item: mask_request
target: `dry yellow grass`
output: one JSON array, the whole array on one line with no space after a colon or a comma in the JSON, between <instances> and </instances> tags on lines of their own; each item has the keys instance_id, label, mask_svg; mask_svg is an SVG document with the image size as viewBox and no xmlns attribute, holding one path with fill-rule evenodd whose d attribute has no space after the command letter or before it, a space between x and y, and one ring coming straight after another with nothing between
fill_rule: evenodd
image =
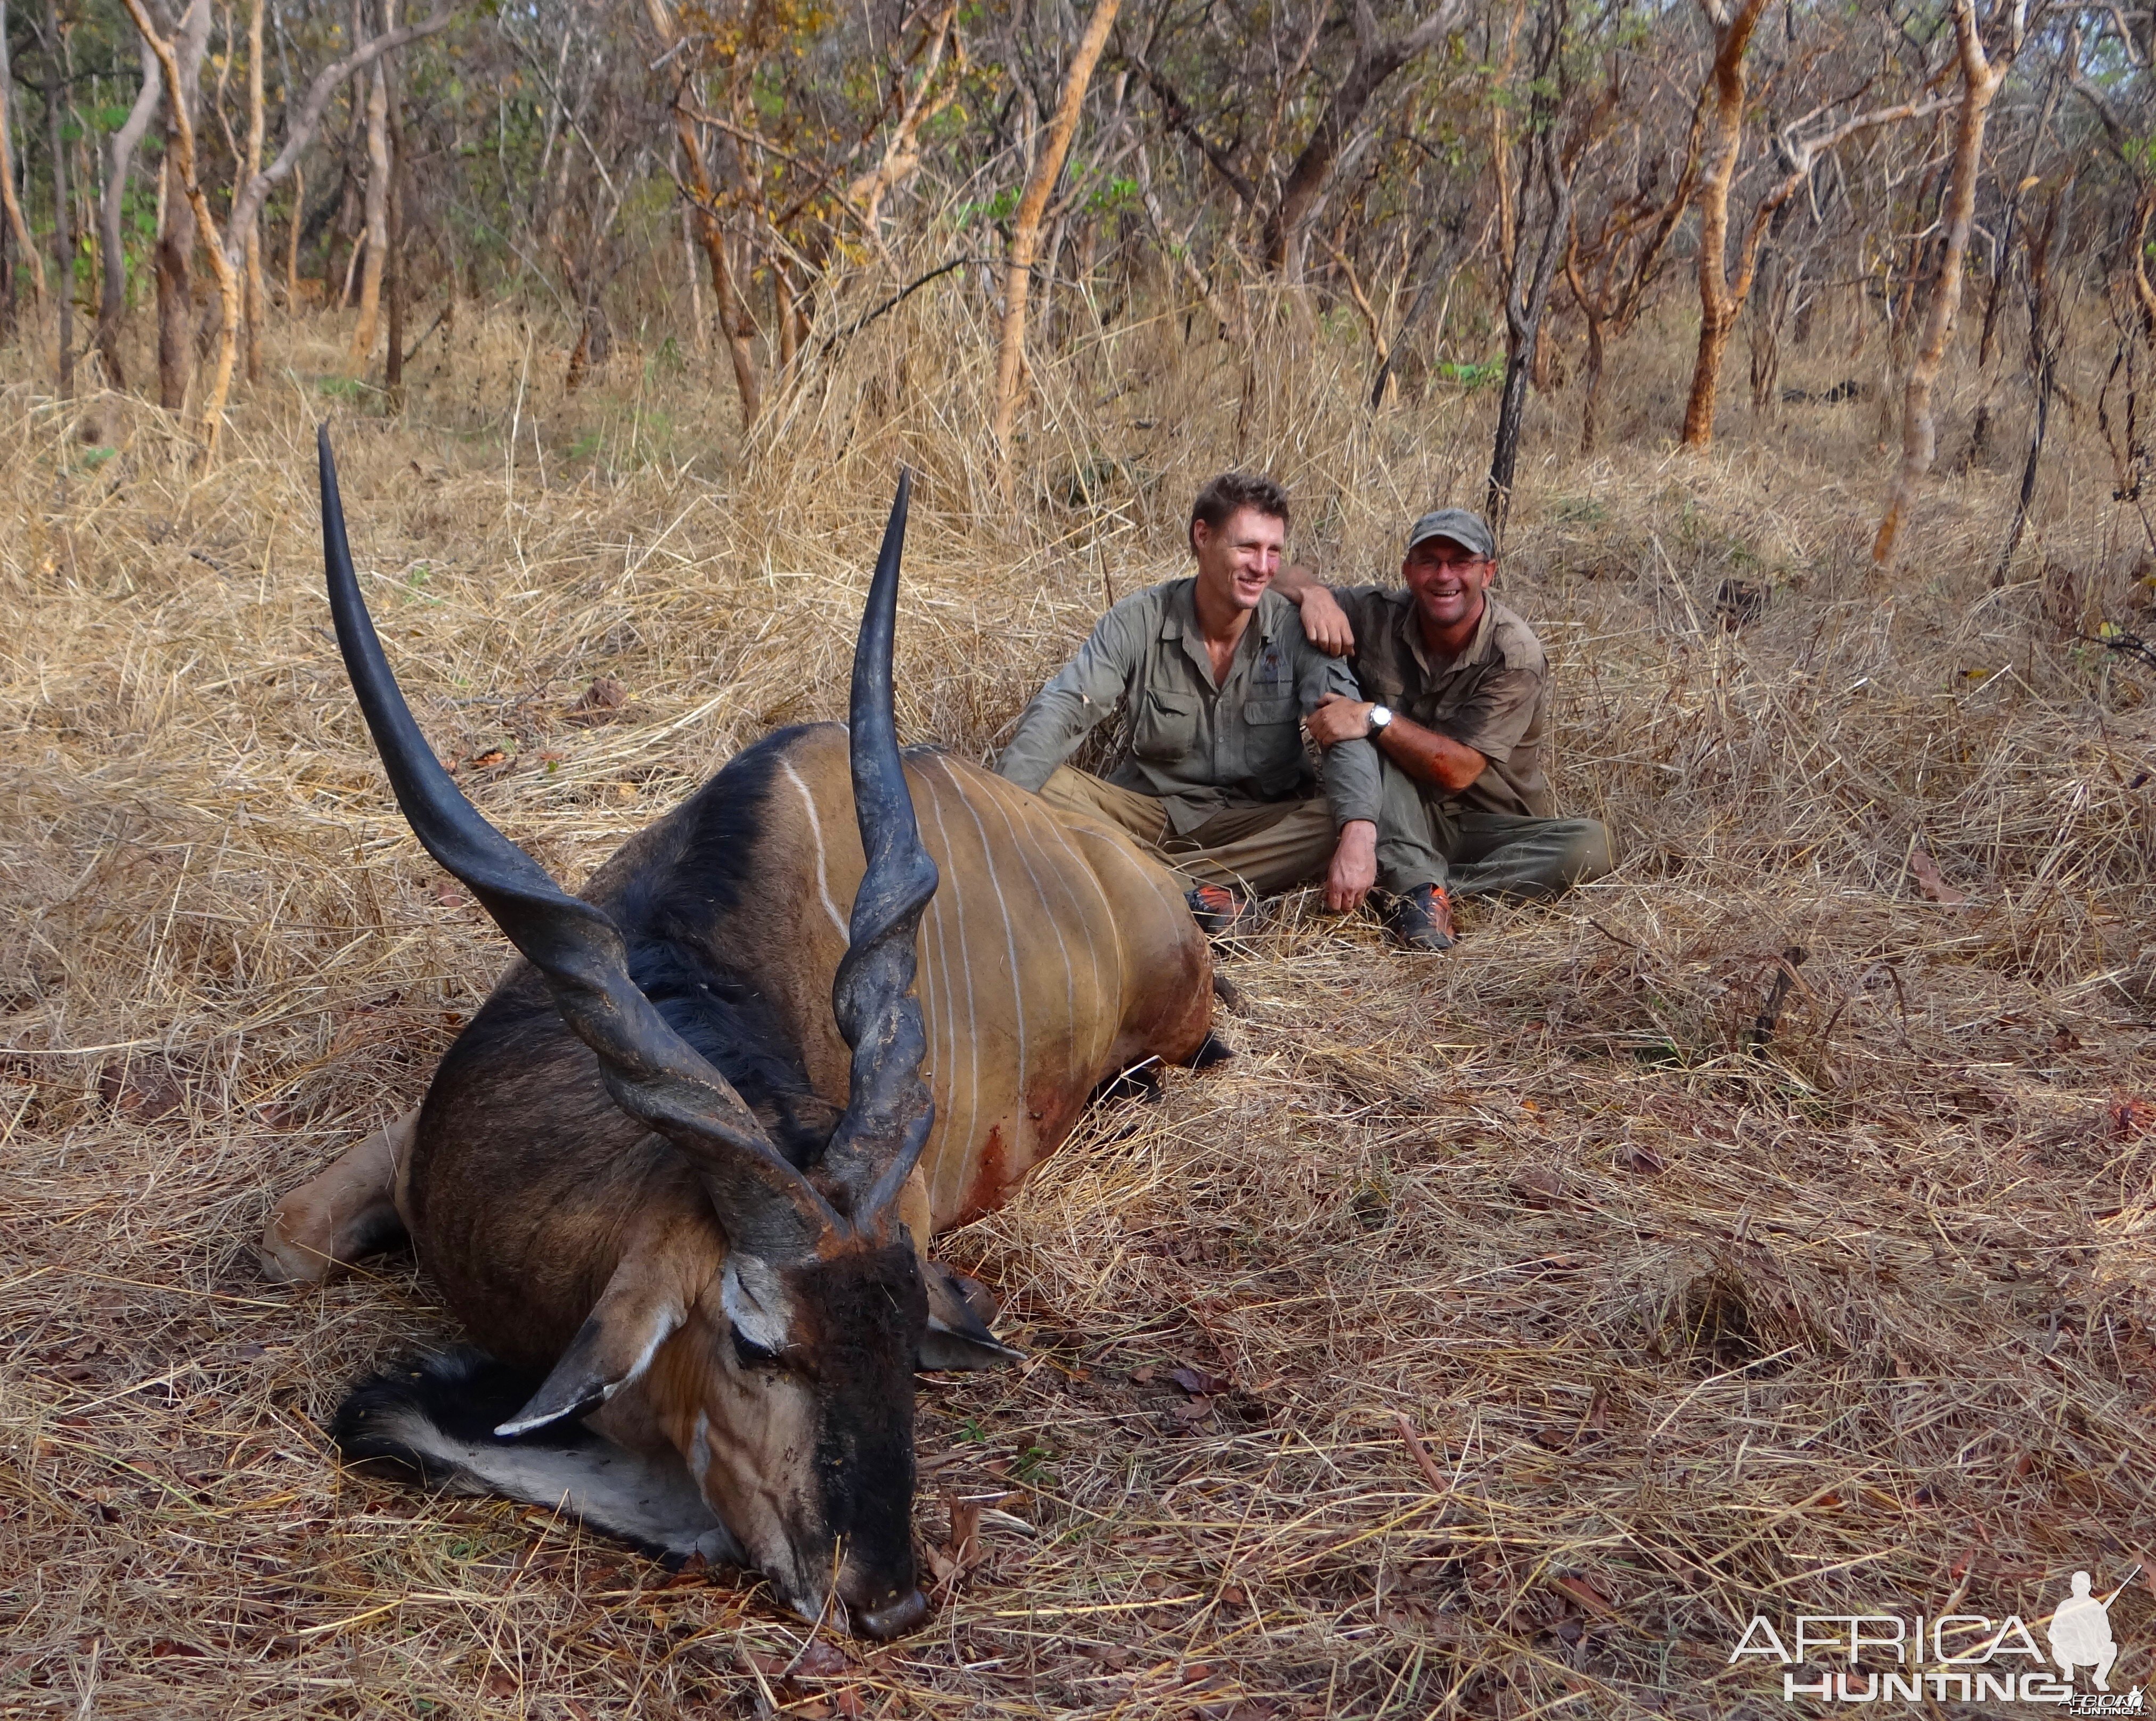
<instances>
[{"instance_id":1,"label":"dry yellow grass","mask_svg":"<svg viewBox=\"0 0 2156 1721\"><path fill-rule=\"evenodd\" d=\"M365 586L422 721L492 818L571 878L770 725L837 712L858 598L897 462L921 470L901 626L903 731L980 755L1107 597L1175 571L1186 497L1219 465L1266 466L1296 490L1298 544L1335 570L1378 572L1413 511L1475 496L1487 397L1358 412L1358 354L1344 342L1240 355L1163 315L1046 361L1013 508L998 499L978 433L989 347L953 284L872 325L740 450L722 379L625 348L603 386L563 398L557 331L470 312L422 359L403 421L323 392L339 331L297 330L203 478L157 412L113 397L58 407L1 354L0 781L0 1716L654 1718L757 1710L901 1715L1786 1713L1771 1666L1726 1659L1753 1612L2046 1613L2078 1567L2107 1589L2156 1547L2156 966L2148 947L2156 733L2146 680L2070 636L2134 597L2135 532L2089 427L2069 423L2013 584L1988 586L2012 480L1998 468L1939 479L1891 582L1861 560L1881 471L1875 403L1793 406L1771 427L1732 406L1712 460L1670 453L1680 356L1643 337L1610 382L1616 448L1588 463L1565 453L1569 397L1537 403L1504 585L1561 663L1562 795L1620 833L1620 873L1553 909L1474 909L1451 956L1411 963L1302 903L1229 967L1245 994L1226 1073L1170 1076L1163 1104L1099 1112L1015 1204L951 1244L1004 1298L1027 1365L923 1390L921 1536L940 1549L979 1508L978 1556L919 1635L881 1652L815 1646L736 1574L668 1574L536 1510L424 1498L340 1473L319 1426L352 1375L387 1353L454 1335L408 1262L323 1291L264 1287L252 1247L270 1200L412 1099L503 960L502 943L429 866L395 816L326 635L308 434L331 411ZM2123 1684L2149 1682L2156 1621L2147 1567L2112 1609ZM1764 1047L1750 1032L1790 946L1807 952ZM602 724L573 707L601 676L629 695ZM1798 353L1788 380L1825 387L1850 361ZM1963 904L1933 900L1911 868L1920 851Z\"/></svg>"}]
</instances>

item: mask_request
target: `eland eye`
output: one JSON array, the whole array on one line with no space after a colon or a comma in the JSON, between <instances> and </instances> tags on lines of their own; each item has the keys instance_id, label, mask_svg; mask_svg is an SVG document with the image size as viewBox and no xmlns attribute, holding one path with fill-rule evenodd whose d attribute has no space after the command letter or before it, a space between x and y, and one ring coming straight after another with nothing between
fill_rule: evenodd
<instances>
[{"instance_id":1,"label":"eland eye","mask_svg":"<svg viewBox=\"0 0 2156 1721\"><path fill-rule=\"evenodd\" d=\"M749 1339L736 1324L731 1327L732 1339L736 1355L743 1366L755 1368L776 1366L779 1360L778 1353Z\"/></svg>"}]
</instances>

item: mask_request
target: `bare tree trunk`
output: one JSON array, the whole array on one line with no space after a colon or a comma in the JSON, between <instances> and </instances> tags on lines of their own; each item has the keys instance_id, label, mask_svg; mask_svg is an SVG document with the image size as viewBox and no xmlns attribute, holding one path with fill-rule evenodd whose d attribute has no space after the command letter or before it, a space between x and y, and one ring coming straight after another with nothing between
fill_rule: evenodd
<instances>
[{"instance_id":1,"label":"bare tree trunk","mask_svg":"<svg viewBox=\"0 0 2156 1721\"><path fill-rule=\"evenodd\" d=\"M31 238L18 198L12 138L13 85L7 38L7 0L0 0L0 203L3 203L7 224L22 256L29 265L36 300L41 306L48 292L42 260Z\"/></svg>"},{"instance_id":2,"label":"bare tree trunk","mask_svg":"<svg viewBox=\"0 0 2156 1721\"><path fill-rule=\"evenodd\" d=\"M18 293L13 233L6 221L0 218L0 344L13 339L15 333L18 317Z\"/></svg>"},{"instance_id":3,"label":"bare tree trunk","mask_svg":"<svg viewBox=\"0 0 2156 1721\"><path fill-rule=\"evenodd\" d=\"M1173 259L1214 317L1221 338L1243 341L1248 338L1240 318L1239 304L1224 296L1192 256L1187 240L1178 240L1170 230L1166 216L1153 188L1148 157L1142 143L1135 151L1141 199L1162 251Z\"/></svg>"},{"instance_id":4,"label":"bare tree trunk","mask_svg":"<svg viewBox=\"0 0 2156 1721\"><path fill-rule=\"evenodd\" d=\"M166 79L164 161L162 167L167 186L155 259L158 333L159 401L162 408L177 412L183 409L192 367L192 259L197 241L196 213L177 166L182 156L181 137L192 138L192 109L198 92L199 70L211 23L208 0L195 0L181 18L170 45L175 59ZM145 11L136 20L164 73L164 56L156 54L157 29Z\"/></svg>"},{"instance_id":5,"label":"bare tree trunk","mask_svg":"<svg viewBox=\"0 0 2156 1721\"><path fill-rule=\"evenodd\" d=\"M366 246L357 317L347 356L348 366L356 375L365 369L378 334L382 279L388 259L389 184L392 171L387 129L388 85L386 63L377 59L373 66L367 98L366 129L367 165L365 198ZM394 0L384 0L384 28L394 28Z\"/></svg>"},{"instance_id":6,"label":"bare tree trunk","mask_svg":"<svg viewBox=\"0 0 2156 1721\"><path fill-rule=\"evenodd\" d=\"M741 402L744 430L752 424L761 411L761 385L747 320L738 299L724 232L714 213L702 209L703 240L711 273L716 314L722 337L726 340ZM710 185L701 166L701 146L695 151L699 163L698 175L707 194ZM694 143L693 125L690 142Z\"/></svg>"},{"instance_id":7,"label":"bare tree trunk","mask_svg":"<svg viewBox=\"0 0 2156 1721\"><path fill-rule=\"evenodd\" d=\"M1004 280L1004 306L999 337L997 390L990 427L993 441L1008 470L1009 441L1017 408L1030 277L1038 252L1042 218L1065 161L1093 73L1118 11L1120 0L1096 0L1093 13L1068 66L1059 104L1035 159L1014 218Z\"/></svg>"},{"instance_id":8,"label":"bare tree trunk","mask_svg":"<svg viewBox=\"0 0 2156 1721\"><path fill-rule=\"evenodd\" d=\"M1708 79L1714 92L1710 139L1698 194L1702 220L1697 264L1702 317L1681 438L1686 448L1704 448L1712 443L1719 373L1738 311L1726 274L1729 190L1741 152L1746 86L1744 54L1767 0L1743 0L1733 14L1724 0L1699 0L1714 33L1715 54Z\"/></svg>"},{"instance_id":9,"label":"bare tree trunk","mask_svg":"<svg viewBox=\"0 0 2156 1721\"><path fill-rule=\"evenodd\" d=\"M393 413L403 411L403 346L408 307L408 282L405 263L405 187L408 172L398 91L391 60L386 56L376 62L385 86L389 151L392 164L388 183L387 284L388 316L385 390L388 410Z\"/></svg>"},{"instance_id":10,"label":"bare tree trunk","mask_svg":"<svg viewBox=\"0 0 2156 1721\"><path fill-rule=\"evenodd\" d=\"M772 263L773 315L778 341L778 362L780 371L789 370L796 356L800 345L794 294L783 259L774 258Z\"/></svg>"},{"instance_id":11,"label":"bare tree trunk","mask_svg":"<svg viewBox=\"0 0 2156 1721\"><path fill-rule=\"evenodd\" d=\"M696 125L677 96L673 106L677 138L688 180L696 232L705 250L712 283L716 317L729 348L745 429L753 424L760 412L761 392L752 347L737 305L732 270L702 146ZM663 45L670 51L678 42L678 28L665 0L645 0L647 14Z\"/></svg>"},{"instance_id":12,"label":"bare tree trunk","mask_svg":"<svg viewBox=\"0 0 2156 1721\"><path fill-rule=\"evenodd\" d=\"M140 46L143 81L131 113L111 141L106 184L100 210L102 250L102 287L95 338L111 387L123 390L126 385L119 346L120 323L125 313L126 259L122 228L124 199L131 176L134 155L162 100L162 79L157 61L146 44Z\"/></svg>"},{"instance_id":13,"label":"bare tree trunk","mask_svg":"<svg viewBox=\"0 0 2156 1721\"><path fill-rule=\"evenodd\" d=\"M49 119L55 222L54 240L58 314L58 389L62 399L72 398L74 359L73 349L74 247L67 186L66 155L62 112L62 94L68 87L55 0L45 0L45 44L50 64L46 104Z\"/></svg>"},{"instance_id":14,"label":"bare tree trunk","mask_svg":"<svg viewBox=\"0 0 2156 1721\"><path fill-rule=\"evenodd\" d=\"M1487 487L1486 510L1501 536L1508 515L1529 379L1558 261L1571 238L1575 164L1561 161L1554 135L1546 128L1532 146L1541 165L1550 201L1548 218L1530 280L1522 283L1519 258L1506 285L1505 312L1507 324L1507 359Z\"/></svg>"},{"instance_id":15,"label":"bare tree trunk","mask_svg":"<svg viewBox=\"0 0 2156 1721\"><path fill-rule=\"evenodd\" d=\"M930 97L947 46L952 48L954 62L963 74L967 64L963 46L953 35L957 0L947 0L929 27L930 38L921 72L887 139L882 156L875 167L856 177L848 187L847 197L860 210L863 226L872 237L878 237L881 203L889 192L917 171L920 162L919 131L923 123L937 116L956 100L963 85L957 79L931 105Z\"/></svg>"},{"instance_id":16,"label":"bare tree trunk","mask_svg":"<svg viewBox=\"0 0 2156 1721\"><path fill-rule=\"evenodd\" d=\"M2152 284L2147 261L2148 236L2152 218L2156 216L2156 187L2144 188L2137 204L2133 224L2135 238L2132 249L2133 260L2133 280L2136 297L2143 315L2144 335L2156 343L2156 284Z\"/></svg>"},{"instance_id":17,"label":"bare tree trunk","mask_svg":"<svg viewBox=\"0 0 2156 1721\"><path fill-rule=\"evenodd\" d=\"M695 237L695 215L685 203L681 210L681 226L685 259L687 268L690 314L690 329L693 350L700 358L708 352L708 332L706 325L701 282Z\"/></svg>"},{"instance_id":18,"label":"bare tree trunk","mask_svg":"<svg viewBox=\"0 0 2156 1721\"><path fill-rule=\"evenodd\" d=\"M2040 230L2024 236L2029 266L2027 295L2030 320L2027 362L2036 407L2014 517L2003 551L1989 583L1995 588L2004 585L2025 529L2047 430L2060 341L2049 264L2067 192L2066 188L2052 193Z\"/></svg>"},{"instance_id":19,"label":"bare tree trunk","mask_svg":"<svg viewBox=\"0 0 2156 1721\"><path fill-rule=\"evenodd\" d=\"M299 305L300 290L297 273L297 259L305 215L305 174L295 166L294 170L294 202L285 256L286 315L288 318L296 315Z\"/></svg>"},{"instance_id":20,"label":"bare tree trunk","mask_svg":"<svg viewBox=\"0 0 2156 1721\"><path fill-rule=\"evenodd\" d=\"M1936 281L1927 313L1923 337L1910 368L1904 399L1902 457L1887 507L1875 537L1871 556L1876 567L1891 566L1902 519L1935 458L1936 438L1932 411L1933 389L1951 337L1963 289L1964 264L1972 224L1977 180L1989 110L2022 38L2025 0L2012 0L2010 38L1995 62L1987 58L1979 32L1974 0L1953 0L1953 19L1963 79L1954 155L1943 210L1945 234Z\"/></svg>"},{"instance_id":21,"label":"bare tree trunk","mask_svg":"<svg viewBox=\"0 0 2156 1721\"><path fill-rule=\"evenodd\" d=\"M295 110L288 108L284 146L269 167L252 176L234 200L228 254L236 272L241 265L244 247L239 236L256 220L270 191L287 176L298 176L298 159L312 140L338 85L402 46L445 29L454 14L444 9L418 23L382 33L316 74ZM303 176L299 175L287 274L295 286L296 256L305 203Z\"/></svg>"},{"instance_id":22,"label":"bare tree trunk","mask_svg":"<svg viewBox=\"0 0 2156 1721\"><path fill-rule=\"evenodd\" d=\"M1604 361L1603 321L1599 300L1587 293L1578 272L1576 247L1568 247L1565 264L1567 279L1586 325L1588 353L1584 371L1584 385L1578 453L1584 457L1592 453L1598 434L1598 417Z\"/></svg>"},{"instance_id":23,"label":"bare tree trunk","mask_svg":"<svg viewBox=\"0 0 2156 1721\"><path fill-rule=\"evenodd\" d=\"M206 464L215 457L237 354L242 295L239 271L221 243L215 218L198 179L191 107L178 49L157 33L141 0L124 0L129 13L158 60L164 79L168 115L177 124L171 162L205 243L220 294L220 322L217 366L202 412L202 460ZM182 342L187 334L184 307L181 318ZM203 6L204 38L206 41L208 7Z\"/></svg>"},{"instance_id":24,"label":"bare tree trunk","mask_svg":"<svg viewBox=\"0 0 2156 1721\"><path fill-rule=\"evenodd\" d=\"M259 172L261 151L265 131L263 65L264 0L250 0L249 33L249 118L245 154L234 189L235 210L240 190ZM247 222L244 233L244 265L245 361L249 385L259 386L263 374L261 335L266 315L266 295L262 271L260 223L259 215Z\"/></svg>"},{"instance_id":25,"label":"bare tree trunk","mask_svg":"<svg viewBox=\"0 0 2156 1721\"><path fill-rule=\"evenodd\" d=\"M1348 70L1330 100L1315 131L1291 166L1265 223L1263 243L1267 267L1292 280L1298 277L1302 230L1359 118L1381 87L1409 61L1458 28L1466 9L1463 0L1445 0L1436 11L1400 37L1381 37L1368 0L1351 0L1351 16L1358 45Z\"/></svg>"}]
</instances>

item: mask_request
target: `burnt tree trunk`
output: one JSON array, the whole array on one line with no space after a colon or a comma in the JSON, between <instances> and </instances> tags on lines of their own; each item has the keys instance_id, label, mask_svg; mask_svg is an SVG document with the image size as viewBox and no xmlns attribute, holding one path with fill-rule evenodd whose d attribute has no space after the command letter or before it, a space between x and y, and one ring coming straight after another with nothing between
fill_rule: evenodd
<instances>
[{"instance_id":1,"label":"burnt tree trunk","mask_svg":"<svg viewBox=\"0 0 2156 1721\"><path fill-rule=\"evenodd\" d=\"M404 406L403 368L408 285L404 257L407 166L398 94L390 59L386 55L377 64L384 84L391 167L388 187L388 251L385 285L388 324L385 387L388 407L393 412L401 412Z\"/></svg>"},{"instance_id":2,"label":"burnt tree trunk","mask_svg":"<svg viewBox=\"0 0 2156 1721\"><path fill-rule=\"evenodd\" d=\"M1559 262L1570 238L1573 205L1574 165L1561 161L1553 129L1546 127L1535 142L1532 158L1539 163L1549 201L1548 218L1530 278L1522 281L1525 241L1518 244L1505 300L1507 338L1507 356L1488 484L1486 510L1501 536L1508 515L1526 401L1542 326Z\"/></svg>"},{"instance_id":3,"label":"burnt tree trunk","mask_svg":"<svg viewBox=\"0 0 2156 1721\"><path fill-rule=\"evenodd\" d=\"M2048 425L2049 409L2054 390L2060 336L2048 264L2070 186L2051 195L2040 230L2025 235L2028 266L2026 293L2030 321L2027 362L2035 402L2034 417L2014 517L1999 561L1989 581L1994 589L2005 584L2026 525Z\"/></svg>"}]
</instances>

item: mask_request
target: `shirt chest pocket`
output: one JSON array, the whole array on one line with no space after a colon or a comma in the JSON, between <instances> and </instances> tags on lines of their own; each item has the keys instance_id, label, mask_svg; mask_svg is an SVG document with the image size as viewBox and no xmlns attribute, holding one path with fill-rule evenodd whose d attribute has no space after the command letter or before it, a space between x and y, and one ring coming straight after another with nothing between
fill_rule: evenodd
<instances>
[{"instance_id":1,"label":"shirt chest pocket","mask_svg":"<svg viewBox=\"0 0 2156 1721\"><path fill-rule=\"evenodd\" d=\"M1293 697L1249 699L1242 706L1247 756L1241 761L1242 774L1267 798L1276 798L1291 791L1303 776L1305 766L1297 701Z\"/></svg>"},{"instance_id":2,"label":"shirt chest pocket","mask_svg":"<svg viewBox=\"0 0 2156 1721\"><path fill-rule=\"evenodd\" d=\"M1194 695L1154 689L1147 693L1132 727L1131 748L1136 756L1157 763L1173 763L1189 757L1198 748L1202 715L1199 700Z\"/></svg>"}]
</instances>

